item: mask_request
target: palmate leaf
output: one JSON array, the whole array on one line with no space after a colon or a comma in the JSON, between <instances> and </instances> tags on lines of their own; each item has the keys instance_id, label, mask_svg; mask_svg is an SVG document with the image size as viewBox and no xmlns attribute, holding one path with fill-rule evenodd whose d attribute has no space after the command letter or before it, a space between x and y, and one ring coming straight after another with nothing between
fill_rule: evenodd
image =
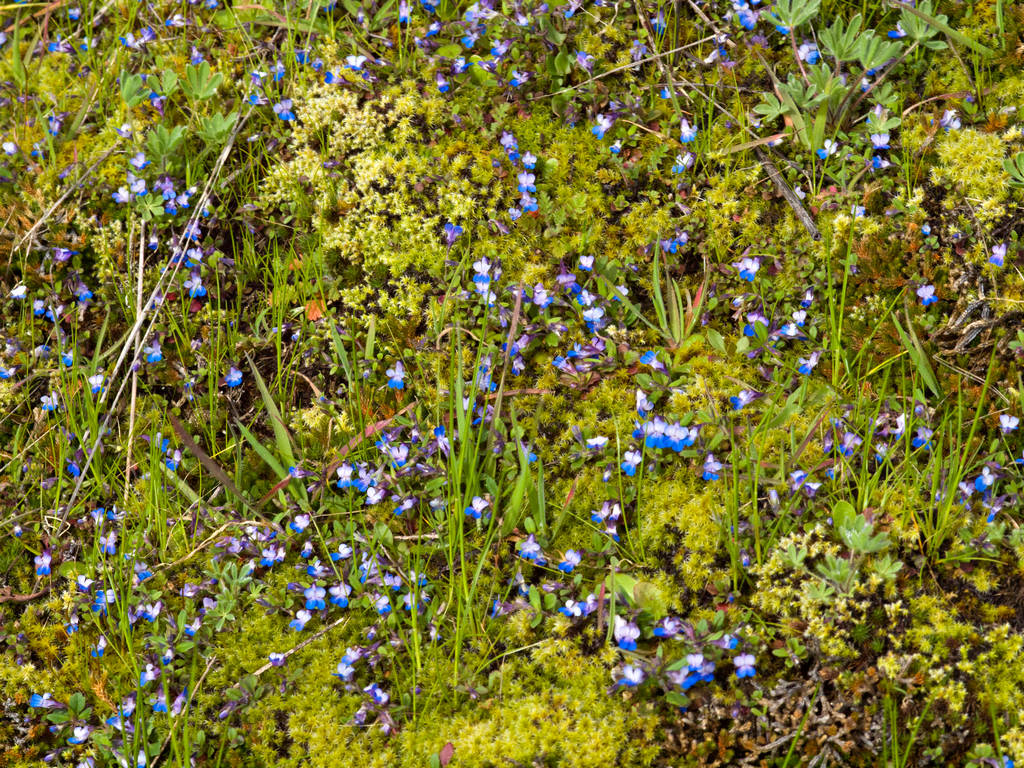
<instances>
[{"instance_id":1,"label":"palmate leaf","mask_svg":"<svg viewBox=\"0 0 1024 768\"><path fill-rule=\"evenodd\" d=\"M872 31L859 36L856 53L857 59L865 69L876 69L886 62L900 54L902 47L900 43L887 40L876 35Z\"/></svg>"},{"instance_id":2,"label":"palmate leaf","mask_svg":"<svg viewBox=\"0 0 1024 768\"><path fill-rule=\"evenodd\" d=\"M1003 162L1004 168L1010 177L1010 185L1020 187L1024 186L1024 152L1015 154L1012 158L1006 158Z\"/></svg>"},{"instance_id":3,"label":"palmate leaf","mask_svg":"<svg viewBox=\"0 0 1024 768\"><path fill-rule=\"evenodd\" d=\"M820 5L820 0L781 0L773 6L772 11L778 18L783 26L792 31L817 16Z\"/></svg>"},{"instance_id":4,"label":"palmate leaf","mask_svg":"<svg viewBox=\"0 0 1024 768\"><path fill-rule=\"evenodd\" d=\"M842 19L837 18L830 26L821 32L820 37L821 48L826 54L841 61L849 61L854 57L857 49L857 43L862 23L862 16L858 13L848 23L844 23Z\"/></svg>"}]
</instances>

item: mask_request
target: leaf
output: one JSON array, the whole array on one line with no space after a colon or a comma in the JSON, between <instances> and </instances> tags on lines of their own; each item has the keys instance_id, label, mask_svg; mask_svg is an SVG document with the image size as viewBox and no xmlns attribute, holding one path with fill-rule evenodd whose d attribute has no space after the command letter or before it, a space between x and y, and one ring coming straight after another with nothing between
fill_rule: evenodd
<instances>
[{"instance_id":1,"label":"leaf","mask_svg":"<svg viewBox=\"0 0 1024 768\"><path fill-rule=\"evenodd\" d=\"M440 766L443 768L449 764L454 754L454 746L451 742L447 742L442 748L438 756Z\"/></svg>"},{"instance_id":2,"label":"leaf","mask_svg":"<svg viewBox=\"0 0 1024 768\"><path fill-rule=\"evenodd\" d=\"M973 50L986 58L991 58L996 54L993 50L953 29L939 19L920 9L907 5L899 0L889 0L889 5L906 13L914 15L958 43Z\"/></svg>"},{"instance_id":3,"label":"leaf","mask_svg":"<svg viewBox=\"0 0 1024 768\"><path fill-rule=\"evenodd\" d=\"M913 330L908 315L908 332L904 330L894 315L893 322L901 339L919 374L924 382L936 395L941 396L941 391L925 350Z\"/></svg>"},{"instance_id":4,"label":"leaf","mask_svg":"<svg viewBox=\"0 0 1024 768\"><path fill-rule=\"evenodd\" d=\"M436 51L436 55L445 58L455 58L462 54L462 46L452 43L441 47Z\"/></svg>"},{"instance_id":5,"label":"leaf","mask_svg":"<svg viewBox=\"0 0 1024 768\"><path fill-rule=\"evenodd\" d=\"M565 49L561 49L554 59L553 64L554 73L558 76L565 76L572 70L572 60L568 53Z\"/></svg>"}]
</instances>

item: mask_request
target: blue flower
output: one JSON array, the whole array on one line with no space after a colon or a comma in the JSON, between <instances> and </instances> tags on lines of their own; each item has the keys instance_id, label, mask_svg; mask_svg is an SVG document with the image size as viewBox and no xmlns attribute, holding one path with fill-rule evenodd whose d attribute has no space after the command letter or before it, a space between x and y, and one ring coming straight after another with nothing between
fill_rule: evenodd
<instances>
[{"instance_id":1,"label":"blue flower","mask_svg":"<svg viewBox=\"0 0 1024 768\"><path fill-rule=\"evenodd\" d=\"M40 555L35 557L34 560L37 575L49 575L51 572L50 566L51 562L51 556L49 551L44 550Z\"/></svg>"},{"instance_id":2,"label":"blue flower","mask_svg":"<svg viewBox=\"0 0 1024 768\"><path fill-rule=\"evenodd\" d=\"M924 284L917 289L916 294L920 298L922 306L927 306L937 301L937 297L935 295L935 287L931 284Z\"/></svg>"},{"instance_id":3,"label":"blue flower","mask_svg":"<svg viewBox=\"0 0 1024 768\"><path fill-rule=\"evenodd\" d=\"M751 677L755 677L755 657L751 654L740 654L733 659L733 662L736 667L736 672L737 678Z\"/></svg>"},{"instance_id":4,"label":"blue flower","mask_svg":"<svg viewBox=\"0 0 1024 768\"><path fill-rule=\"evenodd\" d=\"M732 265L738 270L740 278L752 282L760 267L760 259L747 257Z\"/></svg>"},{"instance_id":5,"label":"blue flower","mask_svg":"<svg viewBox=\"0 0 1024 768\"><path fill-rule=\"evenodd\" d=\"M558 569L566 573L571 573L574 569L581 561L581 554L575 550L570 549L566 551L561 562L557 565Z\"/></svg>"},{"instance_id":6,"label":"blue flower","mask_svg":"<svg viewBox=\"0 0 1024 768\"><path fill-rule=\"evenodd\" d=\"M716 460L713 454L709 453L703 466L703 470L702 479L706 481L710 481L719 479L719 474L723 466L720 462Z\"/></svg>"},{"instance_id":7,"label":"blue flower","mask_svg":"<svg viewBox=\"0 0 1024 768\"><path fill-rule=\"evenodd\" d=\"M698 134L698 128L695 126L691 126L687 120L683 118L680 124L680 141L683 143L689 143L695 140Z\"/></svg>"}]
</instances>

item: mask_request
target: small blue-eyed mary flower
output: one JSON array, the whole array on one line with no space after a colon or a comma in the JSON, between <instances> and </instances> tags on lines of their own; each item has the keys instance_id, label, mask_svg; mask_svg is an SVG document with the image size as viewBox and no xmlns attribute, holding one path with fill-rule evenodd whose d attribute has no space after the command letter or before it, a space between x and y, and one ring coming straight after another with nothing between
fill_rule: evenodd
<instances>
[{"instance_id":1,"label":"small blue-eyed mary flower","mask_svg":"<svg viewBox=\"0 0 1024 768\"><path fill-rule=\"evenodd\" d=\"M199 298L205 296L207 292L206 288L203 286L201 277L198 272L193 272L184 282L184 286L188 292L189 298Z\"/></svg>"},{"instance_id":2,"label":"small blue-eyed mary flower","mask_svg":"<svg viewBox=\"0 0 1024 768\"><path fill-rule=\"evenodd\" d=\"M566 573L571 573L574 569L581 561L581 556L578 551L570 549L566 551L561 561L558 565L558 569Z\"/></svg>"},{"instance_id":3,"label":"small blue-eyed mary flower","mask_svg":"<svg viewBox=\"0 0 1024 768\"><path fill-rule=\"evenodd\" d=\"M352 591L352 587L343 581L329 588L330 598L330 602L334 605L341 607L347 607L349 603L349 597Z\"/></svg>"},{"instance_id":4,"label":"small blue-eyed mary flower","mask_svg":"<svg viewBox=\"0 0 1024 768\"><path fill-rule=\"evenodd\" d=\"M377 706L384 706L389 702L390 698L389 694L382 689L377 683L371 683L371 684L363 688L363 692L369 694Z\"/></svg>"},{"instance_id":5,"label":"small blue-eyed mary flower","mask_svg":"<svg viewBox=\"0 0 1024 768\"><path fill-rule=\"evenodd\" d=\"M636 687L643 683L646 675L642 669L634 665L624 665L620 671L619 676L616 680L616 686Z\"/></svg>"},{"instance_id":6,"label":"small blue-eyed mary flower","mask_svg":"<svg viewBox=\"0 0 1024 768\"><path fill-rule=\"evenodd\" d=\"M569 618L577 618L584 615L583 606L582 604L572 599L568 599L563 607L559 608L559 612Z\"/></svg>"},{"instance_id":7,"label":"small blue-eyed mary flower","mask_svg":"<svg viewBox=\"0 0 1024 768\"><path fill-rule=\"evenodd\" d=\"M945 111L940 119L940 125L948 132L951 130L957 130L961 128L961 122L956 111L957 110L950 109Z\"/></svg>"},{"instance_id":8,"label":"small blue-eyed mary flower","mask_svg":"<svg viewBox=\"0 0 1024 768\"><path fill-rule=\"evenodd\" d=\"M612 127L614 120L613 118L606 114L599 114L596 119L596 125L591 128L591 132L599 139L603 139L607 131Z\"/></svg>"},{"instance_id":9,"label":"small blue-eyed mary flower","mask_svg":"<svg viewBox=\"0 0 1024 768\"><path fill-rule=\"evenodd\" d=\"M444 232L445 242L448 248L450 249L456 241L463 233L463 228L450 222L447 222L444 227Z\"/></svg>"},{"instance_id":10,"label":"small blue-eyed mary flower","mask_svg":"<svg viewBox=\"0 0 1024 768\"><path fill-rule=\"evenodd\" d=\"M710 481L719 479L719 474L723 466L720 462L716 460L713 454L709 453L703 466L703 470L702 479L706 481Z\"/></svg>"},{"instance_id":11,"label":"small blue-eyed mary flower","mask_svg":"<svg viewBox=\"0 0 1024 768\"><path fill-rule=\"evenodd\" d=\"M52 698L50 693L32 694L30 698L29 705L34 708L53 709L62 709L66 706L58 702Z\"/></svg>"},{"instance_id":12,"label":"small blue-eyed mary flower","mask_svg":"<svg viewBox=\"0 0 1024 768\"><path fill-rule=\"evenodd\" d=\"M819 58L819 52L816 46L812 43L808 42L804 42L799 47L797 52L799 59L810 64L816 64Z\"/></svg>"},{"instance_id":13,"label":"small blue-eyed mary flower","mask_svg":"<svg viewBox=\"0 0 1024 768\"><path fill-rule=\"evenodd\" d=\"M687 120L683 118L680 123L680 142L686 144L694 141L698 134L698 129L695 125L691 126Z\"/></svg>"},{"instance_id":14,"label":"small blue-eyed mary flower","mask_svg":"<svg viewBox=\"0 0 1024 768\"><path fill-rule=\"evenodd\" d=\"M935 295L935 287L931 284L924 284L919 287L916 292L916 295L920 298L922 306L927 306L937 301L937 297Z\"/></svg>"},{"instance_id":15,"label":"small blue-eyed mary flower","mask_svg":"<svg viewBox=\"0 0 1024 768\"><path fill-rule=\"evenodd\" d=\"M753 283L756 274L760 268L760 260L756 257L747 257L742 259L738 262L732 265L738 270L740 278Z\"/></svg>"},{"instance_id":16,"label":"small blue-eyed mary flower","mask_svg":"<svg viewBox=\"0 0 1024 768\"><path fill-rule=\"evenodd\" d=\"M635 476L637 468L641 462L642 458L642 454L638 451L634 450L629 450L625 452L620 467L624 474L630 477Z\"/></svg>"},{"instance_id":17,"label":"small blue-eyed mary flower","mask_svg":"<svg viewBox=\"0 0 1024 768\"><path fill-rule=\"evenodd\" d=\"M224 378L223 383L229 387L234 388L239 386L242 382L243 375L241 371L233 366L232 365Z\"/></svg>"},{"instance_id":18,"label":"small blue-eyed mary flower","mask_svg":"<svg viewBox=\"0 0 1024 768\"><path fill-rule=\"evenodd\" d=\"M312 619L312 615L310 611L301 608L296 614L296 618L288 624L291 628L297 631L302 631L308 622Z\"/></svg>"},{"instance_id":19,"label":"small blue-eyed mary flower","mask_svg":"<svg viewBox=\"0 0 1024 768\"><path fill-rule=\"evenodd\" d=\"M534 534L529 534L526 539L519 543L519 555L524 559L540 564L544 564L544 559L542 554L540 545L536 540Z\"/></svg>"},{"instance_id":20,"label":"small blue-eyed mary flower","mask_svg":"<svg viewBox=\"0 0 1024 768\"><path fill-rule=\"evenodd\" d=\"M278 118L284 121L291 121L297 119L292 109L292 100L287 98L273 104L273 109Z\"/></svg>"},{"instance_id":21,"label":"small blue-eyed mary flower","mask_svg":"<svg viewBox=\"0 0 1024 768\"><path fill-rule=\"evenodd\" d=\"M102 554L112 555L116 554L116 544L117 536L116 532L111 531L109 534L99 536L100 550Z\"/></svg>"},{"instance_id":22,"label":"small blue-eyed mary flower","mask_svg":"<svg viewBox=\"0 0 1024 768\"><path fill-rule=\"evenodd\" d=\"M623 650L631 651L635 651L637 647L636 641L640 636L640 629L634 622L623 619L621 615L616 615L614 622L614 636L619 648Z\"/></svg>"},{"instance_id":23,"label":"small blue-eyed mary flower","mask_svg":"<svg viewBox=\"0 0 1024 768\"><path fill-rule=\"evenodd\" d=\"M1003 267L1007 249L1007 244L1003 242L992 247L992 254L989 259L989 262L998 267Z\"/></svg>"},{"instance_id":24,"label":"small blue-eyed mary flower","mask_svg":"<svg viewBox=\"0 0 1024 768\"><path fill-rule=\"evenodd\" d=\"M740 410L751 403L762 394L753 390L745 389L739 392L737 396L730 397L730 402L732 406L733 410Z\"/></svg>"},{"instance_id":25,"label":"small blue-eyed mary flower","mask_svg":"<svg viewBox=\"0 0 1024 768\"><path fill-rule=\"evenodd\" d=\"M1007 414L1001 414L999 420L1000 431L1004 434L1008 434L1014 431L1018 428L1020 421L1018 417Z\"/></svg>"},{"instance_id":26,"label":"small blue-eyed mary flower","mask_svg":"<svg viewBox=\"0 0 1024 768\"><path fill-rule=\"evenodd\" d=\"M736 669L737 678L751 677L755 677L755 657L751 654L741 654L732 659Z\"/></svg>"},{"instance_id":27,"label":"small blue-eyed mary flower","mask_svg":"<svg viewBox=\"0 0 1024 768\"><path fill-rule=\"evenodd\" d=\"M51 556L49 551L44 550L41 554L35 557L34 560L37 575L49 575L51 571L50 565L51 563Z\"/></svg>"},{"instance_id":28,"label":"small blue-eyed mary flower","mask_svg":"<svg viewBox=\"0 0 1024 768\"><path fill-rule=\"evenodd\" d=\"M930 441L933 434L933 430L923 426L917 428L916 432L916 436L912 441L912 448L923 448L930 451L931 445Z\"/></svg>"},{"instance_id":29,"label":"small blue-eyed mary flower","mask_svg":"<svg viewBox=\"0 0 1024 768\"><path fill-rule=\"evenodd\" d=\"M68 743L74 745L79 745L84 743L88 739L92 729L88 726L76 726L73 730L73 735L68 738Z\"/></svg>"},{"instance_id":30,"label":"small blue-eyed mary flower","mask_svg":"<svg viewBox=\"0 0 1024 768\"><path fill-rule=\"evenodd\" d=\"M140 674L139 687L142 687L158 679L161 675L161 670L151 663L147 663L145 669Z\"/></svg>"},{"instance_id":31,"label":"small blue-eyed mary flower","mask_svg":"<svg viewBox=\"0 0 1024 768\"><path fill-rule=\"evenodd\" d=\"M355 672L355 668L350 664L342 661L337 664L336 672L331 674L346 682L350 682Z\"/></svg>"},{"instance_id":32,"label":"small blue-eyed mary flower","mask_svg":"<svg viewBox=\"0 0 1024 768\"><path fill-rule=\"evenodd\" d=\"M674 164L671 169L672 173L676 174L680 174L691 168L694 165L695 157L692 152L687 152L684 154L677 154Z\"/></svg>"},{"instance_id":33,"label":"small blue-eyed mary flower","mask_svg":"<svg viewBox=\"0 0 1024 768\"><path fill-rule=\"evenodd\" d=\"M823 147L816 150L817 155L822 161L833 155L838 151L839 145L830 139L826 139L823 144Z\"/></svg>"},{"instance_id":34,"label":"small blue-eyed mary flower","mask_svg":"<svg viewBox=\"0 0 1024 768\"><path fill-rule=\"evenodd\" d=\"M983 493L985 492L994 484L996 477L988 466L983 467L982 474L977 477L974 484L976 490Z\"/></svg>"},{"instance_id":35,"label":"small blue-eyed mary flower","mask_svg":"<svg viewBox=\"0 0 1024 768\"><path fill-rule=\"evenodd\" d=\"M326 604L323 598L327 592L324 588L319 586L314 583L304 590L303 594L306 599L304 607L308 610L326 609Z\"/></svg>"},{"instance_id":36,"label":"small blue-eyed mary flower","mask_svg":"<svg viewBox=\"0 0 1024 768\"><path fill-rule=\"evenodd\" d=\"M809 375L816 366L820 357L820 351L816 351L806 358L798 358L798 372L802 375Z\"/></svg>"}]
</instances>

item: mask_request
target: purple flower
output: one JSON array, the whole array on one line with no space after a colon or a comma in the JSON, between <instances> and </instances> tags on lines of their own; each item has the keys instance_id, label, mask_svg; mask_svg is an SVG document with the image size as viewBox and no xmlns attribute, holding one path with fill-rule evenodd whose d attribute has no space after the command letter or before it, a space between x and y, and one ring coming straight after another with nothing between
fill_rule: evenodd
<instances>
[{"instance_id":1,"label":"purple flower","mask_svg":"<svg viewBox=\"0 0 1024 768\"><path fill-rule=\"evenodd\" d=\"M463 232L463 228L450 222L446 223L444 228L445 236L445 241L449 250L458 238Z\"/></svg>"},{"instance_id":2,"label":"purple flower","mask_svg":"<svg viewBox=\"0 0 1024 768\"><path fill-rule=\"evenodd\" d=\"M519 548L519 553L522 558L539 564L545 563L540 546L533 534L529 534L527 538L520 543Z\"/></svg>"}]
</instances>

